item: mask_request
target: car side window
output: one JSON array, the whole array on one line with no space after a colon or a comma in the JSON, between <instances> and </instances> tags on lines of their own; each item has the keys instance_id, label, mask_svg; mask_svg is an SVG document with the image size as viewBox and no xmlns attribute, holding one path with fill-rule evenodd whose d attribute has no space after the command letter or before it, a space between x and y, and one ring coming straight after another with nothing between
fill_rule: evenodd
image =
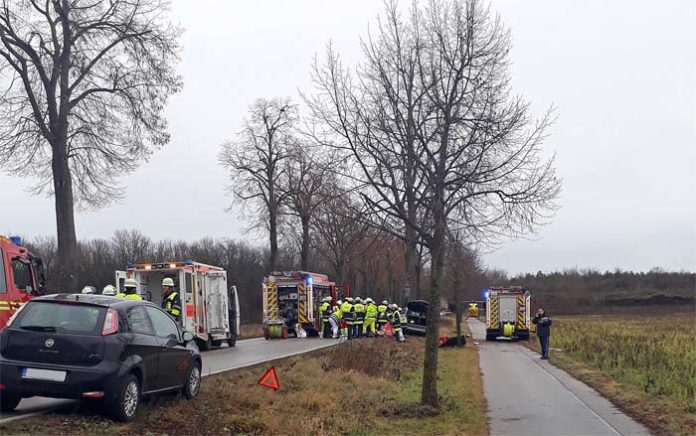
<instances>
[{"instance_id":1,"label":"car side window","mask_svg":"<svg viewBox=\"0 0 696 436\"><path fill-rule=\"evenodd\" d=\"M179 330L176 324L172 318L164 312L154 307L146 307L147 312L152 322L157 337L173 339L179 342Z\"/></svg>"},{"instance_id":2,"label":"car side window","mask_svg":"<svg viewBox=\"0 0 696 436\"><path fill-rule=\"evenodd\" d=\"M129 331L133 333L152 335L154 334L153 329L150 323L150 320L146 312L144 307L140 306L136 306L128 310L127 317L128 321Z\"/></svg>"}]
</instances>

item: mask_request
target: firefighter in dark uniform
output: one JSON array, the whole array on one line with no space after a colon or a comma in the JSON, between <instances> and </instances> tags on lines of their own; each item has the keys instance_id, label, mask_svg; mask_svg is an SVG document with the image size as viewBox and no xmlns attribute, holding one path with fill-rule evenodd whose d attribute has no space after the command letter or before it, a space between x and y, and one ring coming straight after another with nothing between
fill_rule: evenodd
<instances>
[{"instance_id":1,"label":"firefighter in dark uniform","mask_svg":"<svg viewBox=\"0 0 696 436\"><path fill-rule=\"evenodd\" d=\"M174 282L172 278L165 278L162 282L162 302L161 307L174 319L179 323L181 323L181 302L179 294L174 291Z\"/></svg>"}]
</instances>

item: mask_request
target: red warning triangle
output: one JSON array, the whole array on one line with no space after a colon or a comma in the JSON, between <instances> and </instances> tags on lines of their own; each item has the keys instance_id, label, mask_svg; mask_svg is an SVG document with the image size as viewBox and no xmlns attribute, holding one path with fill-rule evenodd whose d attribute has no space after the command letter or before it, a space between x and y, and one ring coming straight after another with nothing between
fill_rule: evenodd
<instances>
[{"instance_id":1,"label":"red warning triangle","mask_svg":"<svg viewBox=\"0 0 696 436\"><path fill-rule=\"evenodd\" d=\"M279 390L280 387L276 373L275 368L271 367L260 379L258 383L260 386L271 389L275 391Z\"/></svg>"}]
</instances>

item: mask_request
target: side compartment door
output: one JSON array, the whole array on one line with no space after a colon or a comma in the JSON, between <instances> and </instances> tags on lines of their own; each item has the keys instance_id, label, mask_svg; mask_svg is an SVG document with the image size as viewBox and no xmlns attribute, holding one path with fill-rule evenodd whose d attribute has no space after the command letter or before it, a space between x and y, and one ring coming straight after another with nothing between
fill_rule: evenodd
<instances>
[{"instance_id":1,"label":"side compartment door","mask_svg":"<svg viewBox=\"0 0 696 436\"><path fill-rule=\"evenodd\" d=\"M229 330L227 284L226 271L209 271L205 278L206 284L206 296L208 312L208 332L214 334L226 334Z\"/></svg>"}]
</instances>

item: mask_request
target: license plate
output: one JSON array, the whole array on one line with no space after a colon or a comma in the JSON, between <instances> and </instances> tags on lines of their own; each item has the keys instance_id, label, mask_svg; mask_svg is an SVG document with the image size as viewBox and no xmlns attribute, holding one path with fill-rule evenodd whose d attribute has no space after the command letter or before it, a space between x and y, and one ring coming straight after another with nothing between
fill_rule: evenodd
<instances>
[{"instance_id":1,"label":"license plate","mask_svg":"<svg viewBox=\"0 0 696 436\"><path fill-rule=\"evenodd\" d=\"M24 379L30 379L51 381L60 382L64 382L67 374L66 371L61 371L41 369L31 368L23 368L21 372L21 377Z\"/></svg>"}]
</instances>

